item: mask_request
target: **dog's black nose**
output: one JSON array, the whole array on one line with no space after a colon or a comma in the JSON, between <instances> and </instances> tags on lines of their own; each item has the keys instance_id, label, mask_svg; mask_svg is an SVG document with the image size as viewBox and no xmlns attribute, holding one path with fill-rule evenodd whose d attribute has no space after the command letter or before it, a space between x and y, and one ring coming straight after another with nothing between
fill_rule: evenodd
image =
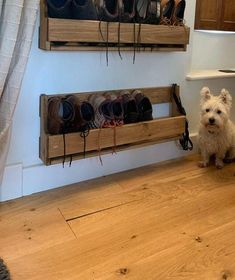
<instances>
[{"instance_id":1,"label":"dog's black nose","mask_svg":"<svg viewBox=\"0 0 235 280\"><path fill-rule=\"evenodd\" d=\"M213 118L209 118L209 120L210 124L214 124L215 123L215 119Z\"/></svg>"}]
</instances>

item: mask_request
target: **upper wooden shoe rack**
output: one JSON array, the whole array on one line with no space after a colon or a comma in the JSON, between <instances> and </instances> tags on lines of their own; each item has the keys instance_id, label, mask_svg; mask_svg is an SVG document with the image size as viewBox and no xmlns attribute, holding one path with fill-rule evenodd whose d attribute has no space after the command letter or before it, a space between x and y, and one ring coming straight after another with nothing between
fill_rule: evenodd
<instances>
[{"instance_id":1,"label":"upper wooden shoe rack","mask_svg":"<svg viewBox=\"0 0 235 280\"><path fill-rule=\"evenodd\" d=\"M48 17L46 0L40 0L40 24L39 45L40 49L52 51L56 50L60 51L69 50L107 50L107 30L108 30L108 46L109 50L118 50L118 33L119 23L110 22L108 29L107 29L107 22L92 21L86 20L61 19ZM119 46L121 50L133 50L134 43L139 50L144 51L185 51L189 40L190 29L186 26L174 26L141 24L140 35L139 37L139 33L140 24L128 23L120 23L120 37ZM138 46L136 45L138 40Z\"/></svg>"},{"instance_id":2,"label":"upper wooden shoe rack","mask_svg":"<svg viewBox=\"0 0 235 280\"><path fill-rule=\"evenodd\" d=\"M185 116L179 114L176 105L172 98L171 87L159 87L155 88L147 88L139 89L147 96L148 96L152 104L172 103L170 117L158 118L151 121L141 122L131 124L127 124L120 127L116 127L116 150L120 151L137 147L178 139L185 130ZM69 161L71 155L73 155L73 160L83 158L84 141L79 132L65 134L65 142L62 135L50 135L47 131L47 115L48 99L51 97L57 95L46 95L44 94L40 96L40 120L41 126L40 141L40 159L47 165L63 162L64 152ZM113 136L113 128L105 128L101 129L91 129L86 139L86 157L96 156L98 147L98 134L100 134L100 141L101 154L111 153L114 145ZM105 92L93 92L89 93L74 93L81 101L86 100L90 94L102 94ZM175 89L178 96L179 94L179 86ZM110 91L109 92L117 93L122 90Z\"/></svg>"}]
</instances>

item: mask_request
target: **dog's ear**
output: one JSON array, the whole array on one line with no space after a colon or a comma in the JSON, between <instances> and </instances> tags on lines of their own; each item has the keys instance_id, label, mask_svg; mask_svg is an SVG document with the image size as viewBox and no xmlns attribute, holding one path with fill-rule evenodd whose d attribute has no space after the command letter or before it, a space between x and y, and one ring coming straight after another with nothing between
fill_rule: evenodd
<instances>
[{"instance_id":1,"label":"dog's ear","mask_svg":"<svg viewBox=\"0 0 235 280\"><path fill-rule=\"evenodd\" d=\"M201 96L201 103L203 103L208 100L212 97L212 95L209 88L207 87L203 87L200 92Z\"/></svg>"},{"instance_id":2,"label":"dog's ear","mask_svg":"<svg viewBox=\"0 0 235 280\"><path fill-rule=\"evenodd\" d=\"M219 99L226 105L230 108L232 104L232 97L229 92L228 90L224 89L222 89L220 95L219 94Z\"/></svg>"}]
</instances>

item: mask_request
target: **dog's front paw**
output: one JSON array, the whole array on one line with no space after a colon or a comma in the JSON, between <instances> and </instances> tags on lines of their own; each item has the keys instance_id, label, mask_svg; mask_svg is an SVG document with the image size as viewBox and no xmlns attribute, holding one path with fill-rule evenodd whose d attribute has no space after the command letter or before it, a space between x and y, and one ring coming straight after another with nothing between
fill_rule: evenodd
<instances>
[{"instance_id":1,"label":"dog's front paw","mask_svg":"<svg viewBox=\"0 0 235 280\"><path fill-rule=\"evenodd\" d=\"M199 161L198 163L198 167L203 168L209 166L209 163L204 161Z\"/></svg>"},{"instance_id":2,"label":"dog's front paw","mask_svg":"<svg viewBox=\"0 0 235 280\"><path fill-rule=\"evenodd\" d=\"M224 164L222 160L218 159L217 158L215 164L218 169L220 169L224 167Z\"/></svg>"}]
</instances>

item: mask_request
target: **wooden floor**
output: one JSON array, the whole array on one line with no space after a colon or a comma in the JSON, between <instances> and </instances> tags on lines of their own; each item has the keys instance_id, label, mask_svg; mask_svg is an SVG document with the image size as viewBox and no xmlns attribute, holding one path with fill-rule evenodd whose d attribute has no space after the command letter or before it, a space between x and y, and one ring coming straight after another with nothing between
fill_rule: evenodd
<instances>
[{"instance_id":1,"label":"wooden floor","mask_svg":"<svg viewBox=\"0 0 235 280\"><path fill-rule=\"evenodd\" d=\"M223 170L218 170L213 166L203 169L197 168L197 158L194 156L160 165L153 165L146 167L34 195L6 203L0 204L0 255L6 262L11 272L13 280L111 280L115 279L156 280L180 279L185 280L200 280L235 279L235 164L226 165Z\"/></svg>"}]
</instances>

